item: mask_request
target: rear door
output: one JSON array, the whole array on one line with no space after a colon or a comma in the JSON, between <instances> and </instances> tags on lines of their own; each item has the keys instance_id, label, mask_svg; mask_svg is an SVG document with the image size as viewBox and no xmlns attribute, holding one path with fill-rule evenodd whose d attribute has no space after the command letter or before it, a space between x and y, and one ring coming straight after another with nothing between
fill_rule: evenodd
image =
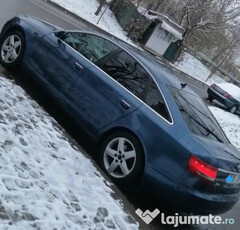
<instances>
[{"instance_id":1,"label":"rear door","mask_svg":"<svg viewBox=\"0 0 240 230\"><path fill-rule=\"evenodd\" d=\"M115 121L120 118L129 114L138 108L142 105L141 99L143 95L144 89L148 81L148 75L142 66L130 55L121 49L119 52L114 52L114 55L107 56L97 62L98 67L95 66L85 71L83 75L80 76L72 88L69 95L69 103L73 109L76 120L87 128L87 131L93 134L97 131L110 123Z\"/></svg>"}]
</instances>

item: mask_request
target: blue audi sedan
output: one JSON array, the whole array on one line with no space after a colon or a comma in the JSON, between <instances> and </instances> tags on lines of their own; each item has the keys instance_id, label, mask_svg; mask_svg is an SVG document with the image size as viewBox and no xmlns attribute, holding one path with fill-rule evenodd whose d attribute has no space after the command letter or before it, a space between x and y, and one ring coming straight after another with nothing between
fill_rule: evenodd
<instances>
[{"instance_id":1,"label":"blue audi sedan","mask_svg":"<svg viewBox=\"0 0 240 230\"><path fill-rule=\"evenodd\" d=\"M240 154L232 145L209 110L203 102L191 89L151 56L111 36L104 36L93 33L80 31L66 31L48 23L28 16L17 16L6 23L2 29L0 37L0 61L3 66L10 69L21 67L27 69L72 119L72 124L80 128L99 146L99 162L106 174L115 182L126 186L137 184L151 193L154 197L159 198L164 194L164 199L177 204L181 204L181 208L194 212L213 213L219 213L228 210L238 201L240 193Z\"/></svg>"}]
</instances>

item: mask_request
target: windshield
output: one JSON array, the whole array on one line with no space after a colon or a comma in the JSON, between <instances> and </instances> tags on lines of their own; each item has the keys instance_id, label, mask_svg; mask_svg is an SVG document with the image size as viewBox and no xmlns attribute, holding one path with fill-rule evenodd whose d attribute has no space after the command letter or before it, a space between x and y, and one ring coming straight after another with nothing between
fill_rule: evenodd
<instances>
[{"instance_id":1,"label":"windshield","mask_svg":"<svg viewBox=\"0 0 240 230\"><path fill-rule=\"evenodd\" d=\"M183 118L191 132L199 136L216 141L224 143L227 143L228 141L225 135L217 122L210 111L204 103L200 98L189 93L187 93L177 88L169 87L169 90L173 97L181 113Z\"/></svg>"}]
</instances>

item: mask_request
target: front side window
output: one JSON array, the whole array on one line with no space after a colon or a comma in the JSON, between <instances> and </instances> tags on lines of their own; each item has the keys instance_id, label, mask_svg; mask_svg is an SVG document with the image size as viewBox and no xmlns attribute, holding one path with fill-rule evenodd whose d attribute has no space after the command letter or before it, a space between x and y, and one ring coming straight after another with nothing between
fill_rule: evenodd
<instances>
[{"instance_id":1,"label":"front side window","mask_svg":"<svg viewBox=\"0 0 240 230\"><path fill-rule=\"evenodd\" d=\"M61 38L61 39L89 60L94 63L95 63L99 60L108 55L119 48L116 45L109 41L104 38L92 34L77 32L66 32Z\"/></svg>"}]
</instances>

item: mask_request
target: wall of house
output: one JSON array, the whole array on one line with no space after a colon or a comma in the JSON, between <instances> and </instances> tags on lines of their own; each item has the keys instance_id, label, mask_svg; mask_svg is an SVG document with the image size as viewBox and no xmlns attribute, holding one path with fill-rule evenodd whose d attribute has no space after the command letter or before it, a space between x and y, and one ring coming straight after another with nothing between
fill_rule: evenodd
<instances>
[{"instance_id":1,"label":"wall of house","mask_svg":"<svg viewBox=\"0 0 240 230\"><path fill-rule=\"evenodd\" d=\"M169 46L172 42L174 38L174 37L172 34L165 30L161 28L161 24L159 24L155 29L154 31L148 40L145 45L146 47L147 48L153 51L158 54L162 55L165 53Z\"/></svg>"}]
</instances>

